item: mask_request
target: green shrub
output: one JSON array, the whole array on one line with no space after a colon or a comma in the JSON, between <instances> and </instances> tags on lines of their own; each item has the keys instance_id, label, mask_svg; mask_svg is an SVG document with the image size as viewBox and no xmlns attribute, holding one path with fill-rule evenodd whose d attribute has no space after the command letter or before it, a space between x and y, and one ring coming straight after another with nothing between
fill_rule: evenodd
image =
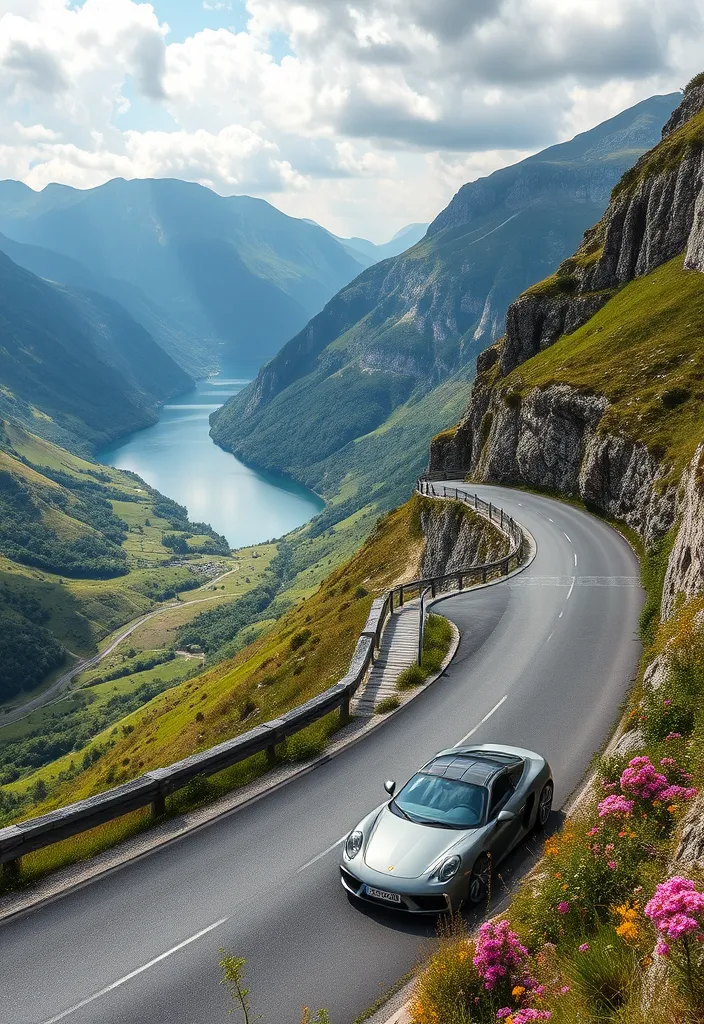
<instances>
[{"instance_id":1,"label":"green shrub","mask_svg":"<svg viewBox=\"0 0 704 1024\"><path fill-rule=\"evenodd\" d=\"M589 949L575 952L563 961L566 975L570 982L583 996L594 1015L595 1020L608 1020L627 1003L638 978L638 951L618 936L612 926L602 926L587 944Z\"/></svg>"},{"instance_id":2,"label":"green shrub","mask_svg":"<svg viewBox=\"0 0 704 1024\"><path fill-rule=\"evenodd\" d=\"M376 704L374 709L376 714L388 714L400 706L400 701L398 697L390 696L380 701Z\"/></svg>"},{"instance_id":3,"label":"green shrub","mask_svg":"<svg viewBox=\"0 0 704 1024\"><path fill-rule=\"evenodd\" d=\"M687 84L684 89L684 94L686 94L693 89L698 87L704 84L704 71L694 76Z\"/></svg>"},{"instance_id":4,"label":"green shrub","mask_svg":"<svg viewBox=\"0 0 704 1024\"><path fill-rule=\"evenodd\" d=\"M313 632L309 629L305 629L293 635L290 641L290 649L293 651L300 649L310 638Z\"/></svg>"},{"instance_id":5,"label":"green shrub","mask_svg":"<svg viewBox=\"0 0 704 1024\"><path fill-rule=\"evenodd\" d=\"M396 688L400 691L411 689L420 685L426 680L427 674L419 665L413 664L401 672L396 681Z\"/></svg>"}]
</instances>

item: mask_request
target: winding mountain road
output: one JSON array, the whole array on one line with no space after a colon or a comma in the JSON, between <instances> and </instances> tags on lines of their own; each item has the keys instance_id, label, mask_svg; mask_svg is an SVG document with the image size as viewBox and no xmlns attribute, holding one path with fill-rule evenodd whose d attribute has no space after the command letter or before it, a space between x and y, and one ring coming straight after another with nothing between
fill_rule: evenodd
<instances>
[{"instance_id":1,"label":"winding mountain road","mask_svg":"<svg viewBox=\"0 0 704 1024\"><path fill-rule=\"evenodd\" d=\"M578 510L544 497L493 487L479 487L481 496L504 507L531 531L537 543L537 557L525 572L493 587L449 598L439 607L461 630L460 650L444 676L375 731L328 762L247 807L67 895L0 926L0 1017L5 1024L213 1024L227 1020L227 995L218 983L220 946L247 958L252 1005L267 1024L298 1024L302 1004L328 1007L334 1024L348 1024L417 961L420 944L433 934L433 922L405 919L374 908L360 910L349 904L338 879L339 840L365 812L381 801L386 777L404 782L418 765L439 749L465 740L502 742L535 748L550 758L556 781L556 807L560 807L583 778L593 753L607 739L639 659L637 624L642 601L637 561L626 542L608 526Z\"/></svg>"}]
</instances>

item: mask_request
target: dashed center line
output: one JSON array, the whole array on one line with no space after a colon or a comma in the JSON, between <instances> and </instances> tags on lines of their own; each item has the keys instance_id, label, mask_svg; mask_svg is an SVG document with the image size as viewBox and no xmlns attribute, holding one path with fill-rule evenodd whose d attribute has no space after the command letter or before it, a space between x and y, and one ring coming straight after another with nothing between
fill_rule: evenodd
<instances>
[{"instance_id":1,"label":"dashed center line","mask_svg":"<svg viewBox=\"0 0 704 1024\"><path fill-rule=\"evenodd\" d=\"M326 849L297 869L297 873L299 873L310 867L335 849L344 842L347 837L347 833Z\"/></svg>"},{"instance_id":2,"label":"dashed center line","mask_svg":"<svg viewBox=\"0 0 704 1024\"><path fill-rule=\"evenodd\" d=\"M78 1003L46 1021L42 1024L54 1024L113 991L144 972L200 938L224 924L229 918L225 917L202 929L194 935L184 940L152 960Z\"/></svg>"},{"instance_id":3,"label":"dashed center line","mask_svg":"<svg viewBox=\"0 0 704 1024\"><path fill-rule=\"evenodd\" d=\"M503 705L508 698L508 695L504 695L497 703L482 719L478 724L455 745L455 747L460 747L473 735L474 735L483 724Z\"/></svg>"}]
</instances>

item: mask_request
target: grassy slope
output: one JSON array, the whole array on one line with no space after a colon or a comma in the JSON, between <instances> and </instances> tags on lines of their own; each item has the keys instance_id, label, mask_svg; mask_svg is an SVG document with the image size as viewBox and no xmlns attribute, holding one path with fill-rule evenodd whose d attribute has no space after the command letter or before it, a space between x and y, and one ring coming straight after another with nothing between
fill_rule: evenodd
<instances>
[{"instance_id":1,"label":"grassy slope","mask_svg":"<svg viewBox=\"0 0 704 1024\"><path fill-rule=\"evenodd\" d=\"M667 463L675 480L695 451L704 423L704 370L700 356L704 334L704 274L683 270L680 256L649 274L626 285L585 325L517 368L502 383L502 389L513 390L563 383L606 395L611 403L598 429L627 435L645 442L652 452Z\"/></svg>"},{"instance_id":2,"label":"grassy slope","mask_svg":"<svg viewBox=\"0 0 704 1024\"><path fill-rule=\"evenodd\" d=\"M423 545L419 515L421 499L415 498L381 520L371 537L347 563L331 572L316 593L283 615L269 633L237 656L160 695L144 707L94 739L87 748L73 753L6 787L7 793L26 793L40 777L52 791L39 811L75 800L240 733L289 709L328 687L345 673L373 596L397 581L416 576ZM113 744L94 765L71 780L57 785L58 774L74 760L80 762L88 748Z\"/></svg>"},{"instance_id":3,"label":"grassy slope","mask_svg":"<svg viewBox=\"0 0 704 1024\"><path fill-rule=\"evenodd\" d=\"M172 565L173 553L160 544L164 533L174 533L167 521L154 514L155 492L149 491L138 478L107 467L99 467L31 434L16 424L6 424L5 451L0 451L0 466L25 483L33 493L42 512L42 522L53 527L62 538L94 532L91 527L71 517L70 510L77 493L21 462L18 455L35 465L63 473L78 483L103 484L108 494L123 493L128 500L111 500L113 511L127 522L130 531L122 546L127 554L128 574L111 579L75 579L22 564L0 555L0 584L5 583L15 592L32 595L49 614L48 627L69 652L83 656L95 655L101 640L123 623L148 610L167 592L175 592L207 578L197 575L187 565ZM206 563L218 563L225 570L236 567L238 563L224 556L195 556L188 561L195 568ZM68 504L66 513L47 506L43 498L44 492L63 492Z\"/></svg>"}]
</instances>

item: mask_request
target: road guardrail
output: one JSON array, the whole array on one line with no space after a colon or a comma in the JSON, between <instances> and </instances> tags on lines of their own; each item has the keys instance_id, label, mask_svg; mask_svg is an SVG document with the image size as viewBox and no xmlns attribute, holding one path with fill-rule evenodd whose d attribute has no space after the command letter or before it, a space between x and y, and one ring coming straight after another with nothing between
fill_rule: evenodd
<instances>
[{"instance_id":1,"label":"road guardrail","mask_svg":"<svg viewBox=\"0 0 704 1024\"><path fill-rule=\"evenodd\" d=\"M434 598L439 593L484 583L493 575L507 575L512 564L521 565L525 544L522 529L501 508L453 487L446 487L426 474L417 481L416 492L425 496L460 501L491 522L508 537L511 545L508 555L489 563L465 567L442 575L412 581L399 585L373 601L365 626L359 638L346 675L322 693L276 719L260 725L239 736L165 767L152 770L135 779L75 803L0 829L0 865L12 875L18 872L22 856L79 834L128 813L149 806L155 819L166 812L165 798L198 776L210 776L261 752L266 752L270 764L275 762L276 747L292 735L339 709L342 723L350 719L350 701L361 685L378 652L384 626L394 610L428 589ZM424 626L425 608L424 601L421 618Z\"/></svg>"}]
</instances>

